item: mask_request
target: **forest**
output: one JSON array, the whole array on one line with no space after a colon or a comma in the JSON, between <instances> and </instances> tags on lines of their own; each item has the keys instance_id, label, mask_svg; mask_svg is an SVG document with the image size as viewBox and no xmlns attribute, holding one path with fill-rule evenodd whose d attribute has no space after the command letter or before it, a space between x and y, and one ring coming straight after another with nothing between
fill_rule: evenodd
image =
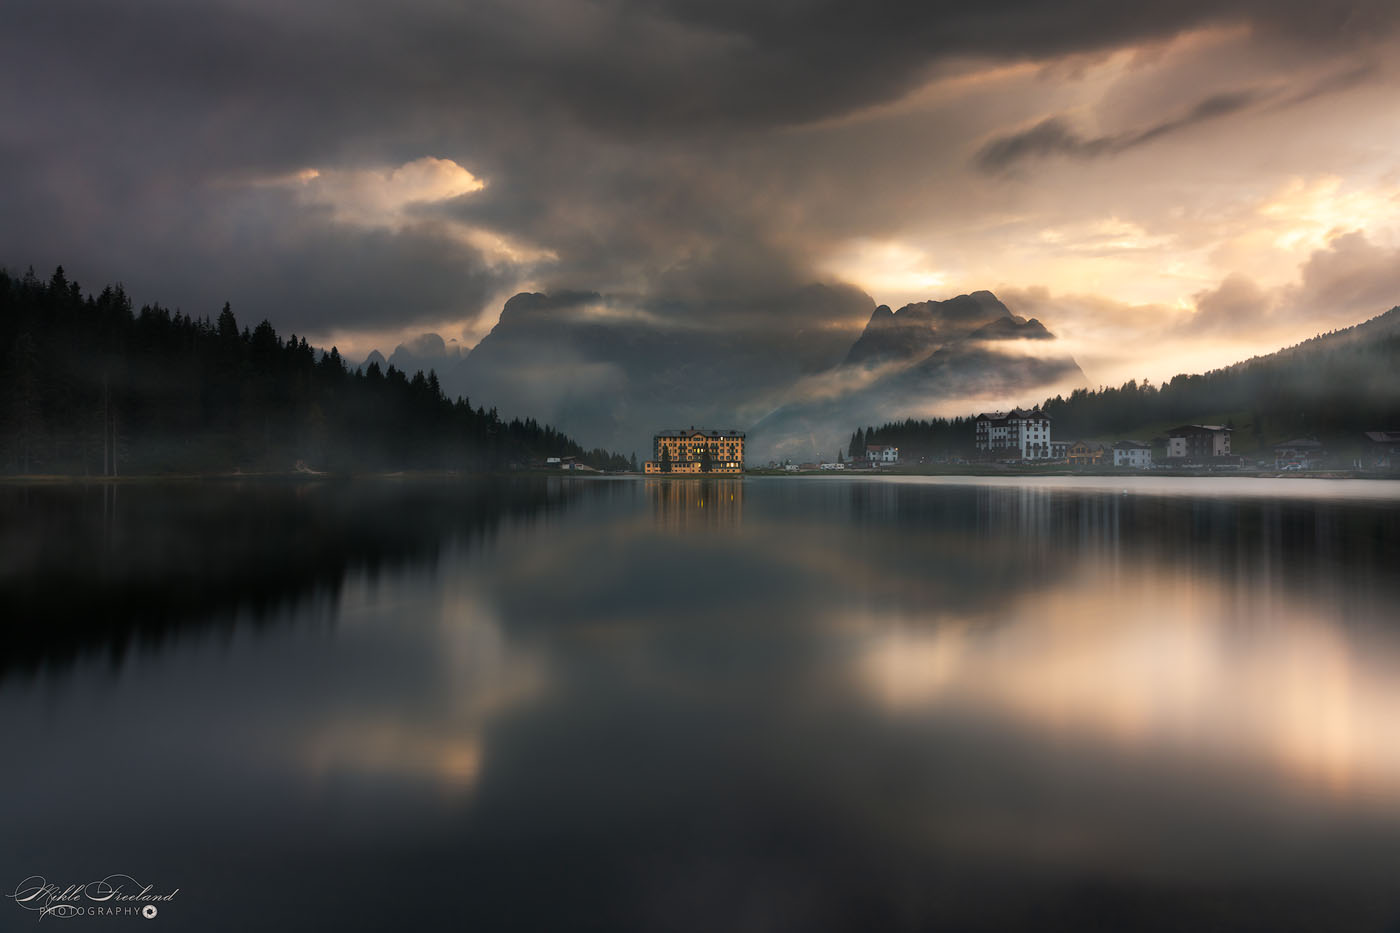
<instances>
[{"instance_id":1,"label":"forest","mask_svg":"<svg viewBox=\"0 0 1400 933\"><path fill-rule=\"evenodd\" d=\"M951 457L972 457L974 453L974 417L954 417L956 418L911 419L858 429L852 435L848 448L849 458L854 461L865 461L867 446L893 446L899 448L900 459L905 462L929 461Z\"/></svg>"},{"instance_id":2,"label":"forest","mask_svg":"<svg viewBox=\"0 0 1400 933\"><path fill-rule=\"evenodd\" d=\"M1068 397L1056 395L1037 406L1052 418L1052 436L1057 440L1128 437L1181 424L1231 419L1236 430L1248 430L1261 443L1275 443L1297 437L1314 437L1324 441L1345 442L1366 431L1400 428L1400 310L1399 306L1360 325L1323 334L1286 349L1202 374L1177 376L1159 386L1131 380L1118 387L1074 390ZM848 448L852 457L863 456L866 445L898 445L902 461L974 455L974 416L948 419L909 420L856 430Z\"/></svg>"},{"instance_id":3,"label":"forest","mask_svg":"<svg viewBox=\"0 0 1400 933\"><path fill-rule=\"evenodd\" d=\"M628 458L600 449L587 450L561 432L530 419L503 420L496 411L444 396L435 373L409 373L372 363L363 369L350 369L334 347L324 353L295 335L282 339L267 320L242 330L227 303L214 321L147 304L136 312L120 284L89 295L59 267L46 283L30 270L20 277L0 269L0 369L4 406L0 414L0 471L15 474L125 475L166 473L521 469L553 456L574 458L600 470L633 468Z\"/></svg>"}]
</instances>

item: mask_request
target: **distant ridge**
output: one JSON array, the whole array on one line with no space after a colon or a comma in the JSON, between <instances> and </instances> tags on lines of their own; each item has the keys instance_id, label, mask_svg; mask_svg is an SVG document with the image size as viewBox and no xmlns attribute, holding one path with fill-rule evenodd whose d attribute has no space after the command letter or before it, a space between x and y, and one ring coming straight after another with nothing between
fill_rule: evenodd
<instances>
[{"instance_id":1,"label":"distant ridge","mask_svg":"<svg viewBox=\"0 0 1400 933\"><path fill-rule=\"evenodd\" d=\"M1159 387L1129 382L1118 388L1079 391L1047 400L1042 407L1056 419L1056 430L1085 435L1117 432L1142 424L1168 420L1193 422L1231 412L1245 413L1249 433L1260 438L1317 435L1344 436L1367 430L1388 430L1400 425L1400 309L1400 305L1364 322L1310 338L1292 346L1199 374L1181 374Z\"/></svg>"}]
</instances>

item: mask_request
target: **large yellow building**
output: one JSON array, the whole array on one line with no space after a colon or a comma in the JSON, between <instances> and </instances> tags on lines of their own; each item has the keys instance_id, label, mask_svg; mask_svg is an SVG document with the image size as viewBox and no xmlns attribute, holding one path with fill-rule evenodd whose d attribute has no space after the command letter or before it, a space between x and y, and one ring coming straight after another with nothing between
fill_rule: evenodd
<instances>
[{"instance_id":1,"label":"large yellow building","mask_svg":"<svg viewBox=\"0 0 1400 933\"><path fill-rule=\"evenodd\" d=\"M644 473L699 474L703 473L738 474L743 472L745 433L731 430L712 430L691 428L681 431L663 431L654 436L654 458L644 464Z\"/></svg>"}]
</instances>

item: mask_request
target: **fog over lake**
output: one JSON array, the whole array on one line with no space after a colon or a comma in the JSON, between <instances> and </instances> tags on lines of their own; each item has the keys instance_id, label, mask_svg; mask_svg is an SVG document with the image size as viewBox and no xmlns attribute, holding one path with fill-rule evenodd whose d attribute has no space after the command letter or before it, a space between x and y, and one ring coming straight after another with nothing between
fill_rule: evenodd
<instances>
[{"instance_id":1,"label":"fog over lake","mask_svg":"<svg viewBox=\"0 0 1400 933\"><path fill-rule=\"evenodd\" d=\"M8 633L0 667L0 730L8 745L0 780L0 893L35 875L62 886L120 873L178 895L158 907L163 929L786 930L1099 929L1394 930L1400 921L1400 483L1383 481L1102 478L564 478L0 485L0 589ZM41 918L0 899L3 929L28 929ZM139 919L74 918L85 930Z\"/></svg>"}]
</instances>

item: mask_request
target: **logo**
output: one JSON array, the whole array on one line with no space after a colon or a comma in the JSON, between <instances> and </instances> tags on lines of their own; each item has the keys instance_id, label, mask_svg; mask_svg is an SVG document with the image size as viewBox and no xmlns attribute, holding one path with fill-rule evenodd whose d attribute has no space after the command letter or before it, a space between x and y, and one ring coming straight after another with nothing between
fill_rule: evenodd
<instances>
[{"instance_id":1,"label":"logo","mask_svg":"<svg viewBox=\"0 0 1400 933\"><path fill-rule=\"evenodd\" d=\"M30 876L19 883L9 896L22 908L35 912L40 920L46 917L66 918L84 916L140 916L153 920L159 913L158 904L169 904L179 892L178 887L164 893L151 884L143 884L127 874L114 874L97 881L63 885L48 882L43 876Z\"/></svg>"}]
</instances>

